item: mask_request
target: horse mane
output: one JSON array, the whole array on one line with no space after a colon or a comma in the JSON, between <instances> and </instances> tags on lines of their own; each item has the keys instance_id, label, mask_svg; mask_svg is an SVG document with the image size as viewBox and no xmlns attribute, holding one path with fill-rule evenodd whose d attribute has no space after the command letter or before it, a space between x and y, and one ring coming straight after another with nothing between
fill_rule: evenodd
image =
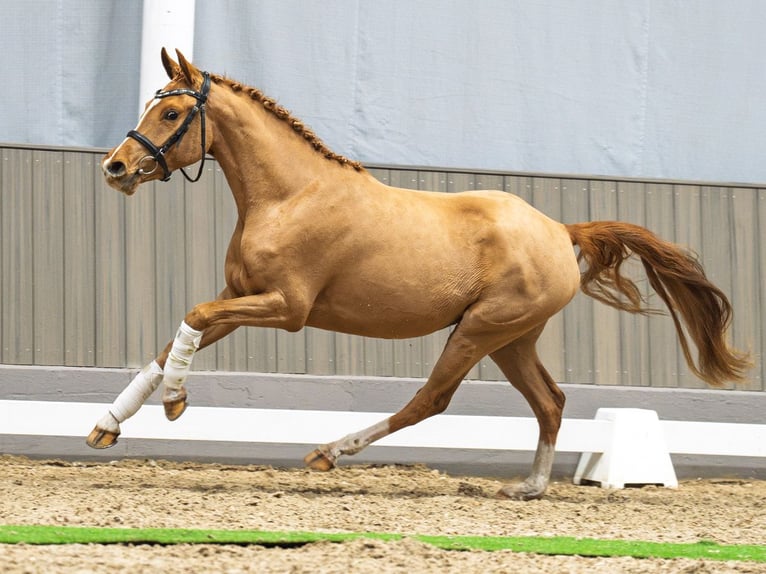
<instances>
[{"instance_id":1,"label":"horse mane","mask_svg":"<svg viewBox=\"0 0 766 574\"><path fill-rule=\"evenodd\" d=\"M360 162L347 158L330 150L316 134L300 120L294 117L287 109L280 105L273 99L268 97L257 88L246 86L238 82L222 76L211 74L211 79L215 84L228 86L233 92L243 92L253 100L259 103L268 111L287 124L316 150L326 158L337 162L344 166L350 166L360 172L365 170Z\"/></svg>"}]
</instances>

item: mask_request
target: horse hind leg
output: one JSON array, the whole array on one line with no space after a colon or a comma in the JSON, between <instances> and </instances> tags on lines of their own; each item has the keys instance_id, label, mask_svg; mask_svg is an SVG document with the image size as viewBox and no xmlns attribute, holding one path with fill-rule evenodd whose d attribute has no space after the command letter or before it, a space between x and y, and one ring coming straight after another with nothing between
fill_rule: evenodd
<instances>
[{"instance_id":1,"label":"horse hind leg","mask_svg":"<svg viewBox=\"0 0 766 574\"><path fill-rule=\"evenodd\" d=\"M515 388L519 390L528 402L536 417L539 425L539 439L530 475L522 483L505 485L498 491L498 497L525 500L540 498L546 491L549 481L553 463L556 441L562 418L565 396L539 361L535 346L537 339L542 331L542 326L518 340L494 352L490 356Z\"/></svg>"},{"instance_id":2,"label":"horse hind leg","mask_svg":"<svg viewBox=\"0 0 766 574\"><path fill-rule=\"evenodd\" d=\"M497 346L496 338L498 334L466 335L464 326L461 322L451 335L426 384L421 388L407 405L394 415L370 427L344 437L337 441L320 446L304 458L304 462L314 470L326 471L334 467L339 456L356 454L371 443L402 428L413 425L429 417L443 412L449 404L454 392L472 367L493 348Z\"/></svg>"}]
</instances>

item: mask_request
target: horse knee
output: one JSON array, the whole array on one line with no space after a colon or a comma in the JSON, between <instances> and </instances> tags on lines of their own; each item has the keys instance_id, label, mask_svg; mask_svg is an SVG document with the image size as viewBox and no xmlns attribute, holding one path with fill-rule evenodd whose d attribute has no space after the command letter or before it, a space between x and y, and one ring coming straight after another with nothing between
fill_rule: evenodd
<instances>
[{"instance_id":1,"label":"horse knee","mask_svg":"<svg viewBox=\"0 0 766 574\"><path fill-rule=\"evenodd\" d=\"M210 319L208 308L209 307L208 303L199 303L193 307L191 311L188 312L184 319L185 323L194 329L202 331L208 326Z\"/></svg>"}]
</instances>

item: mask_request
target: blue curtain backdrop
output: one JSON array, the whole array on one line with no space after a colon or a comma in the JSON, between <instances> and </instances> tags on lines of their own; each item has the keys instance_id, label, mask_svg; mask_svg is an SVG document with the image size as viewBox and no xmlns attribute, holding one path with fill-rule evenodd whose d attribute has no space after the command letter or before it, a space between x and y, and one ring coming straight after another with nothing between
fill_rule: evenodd
<instances>
[{"instance_id":1,"label":"blue curtain backdrop","mask_svg":"<svg viewBox=\"0 0 766 574\"><path fill-rule=\"evenodd\" d=\"M332 0L327 2L232 0L196 3L195 62L202 67L259 87L304 120L337 152L370 163L766 183L766 163L762 160L766 119L766 75L764 71L766 3L760 0L577 0L482 0L446 2L435 0ZM0 0L0 70L7 86L0 111L0 142L109 147L118 143L137 120L142 2L121 0Z\"/></svg>"}]
</instances>

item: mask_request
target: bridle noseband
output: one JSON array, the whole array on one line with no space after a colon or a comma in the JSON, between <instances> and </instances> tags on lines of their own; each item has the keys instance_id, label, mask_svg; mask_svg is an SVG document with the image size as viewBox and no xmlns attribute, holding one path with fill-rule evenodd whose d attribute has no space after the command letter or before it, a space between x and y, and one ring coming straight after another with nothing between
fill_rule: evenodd
<instances>
[{"instance_id":1,"label":"bridle noseband","mask_svg":"<svg viewBox=\"0 0 766 574\"><path fill-rule=\"evenodd\" d=\"M163 92L159 90L155 93L155 97L160 99L173 96L186 95L194 97L197 101L195 105L188 113L183 122L176 131L161 147L157 147L152 141L136 130L129 131L126 136L140 142L150 153L139 161L139 175L149 175L153 173L159 164L163 171L163 181L169 181L172 172L168 168L165 158L165 155L171 147L179 142L187 131L195 116L199 111L201 124L201 162L197 175L193 179L181 168L182 175L190 182L195 182L200 179L203 169L206 157L205 107L210 87L210 74L202 71L203 81L200 92L189 89L178 89ZM154 165L151 170L146 170L141 166L147 158L154 160Z\"/></svg>"}]
</instances>

